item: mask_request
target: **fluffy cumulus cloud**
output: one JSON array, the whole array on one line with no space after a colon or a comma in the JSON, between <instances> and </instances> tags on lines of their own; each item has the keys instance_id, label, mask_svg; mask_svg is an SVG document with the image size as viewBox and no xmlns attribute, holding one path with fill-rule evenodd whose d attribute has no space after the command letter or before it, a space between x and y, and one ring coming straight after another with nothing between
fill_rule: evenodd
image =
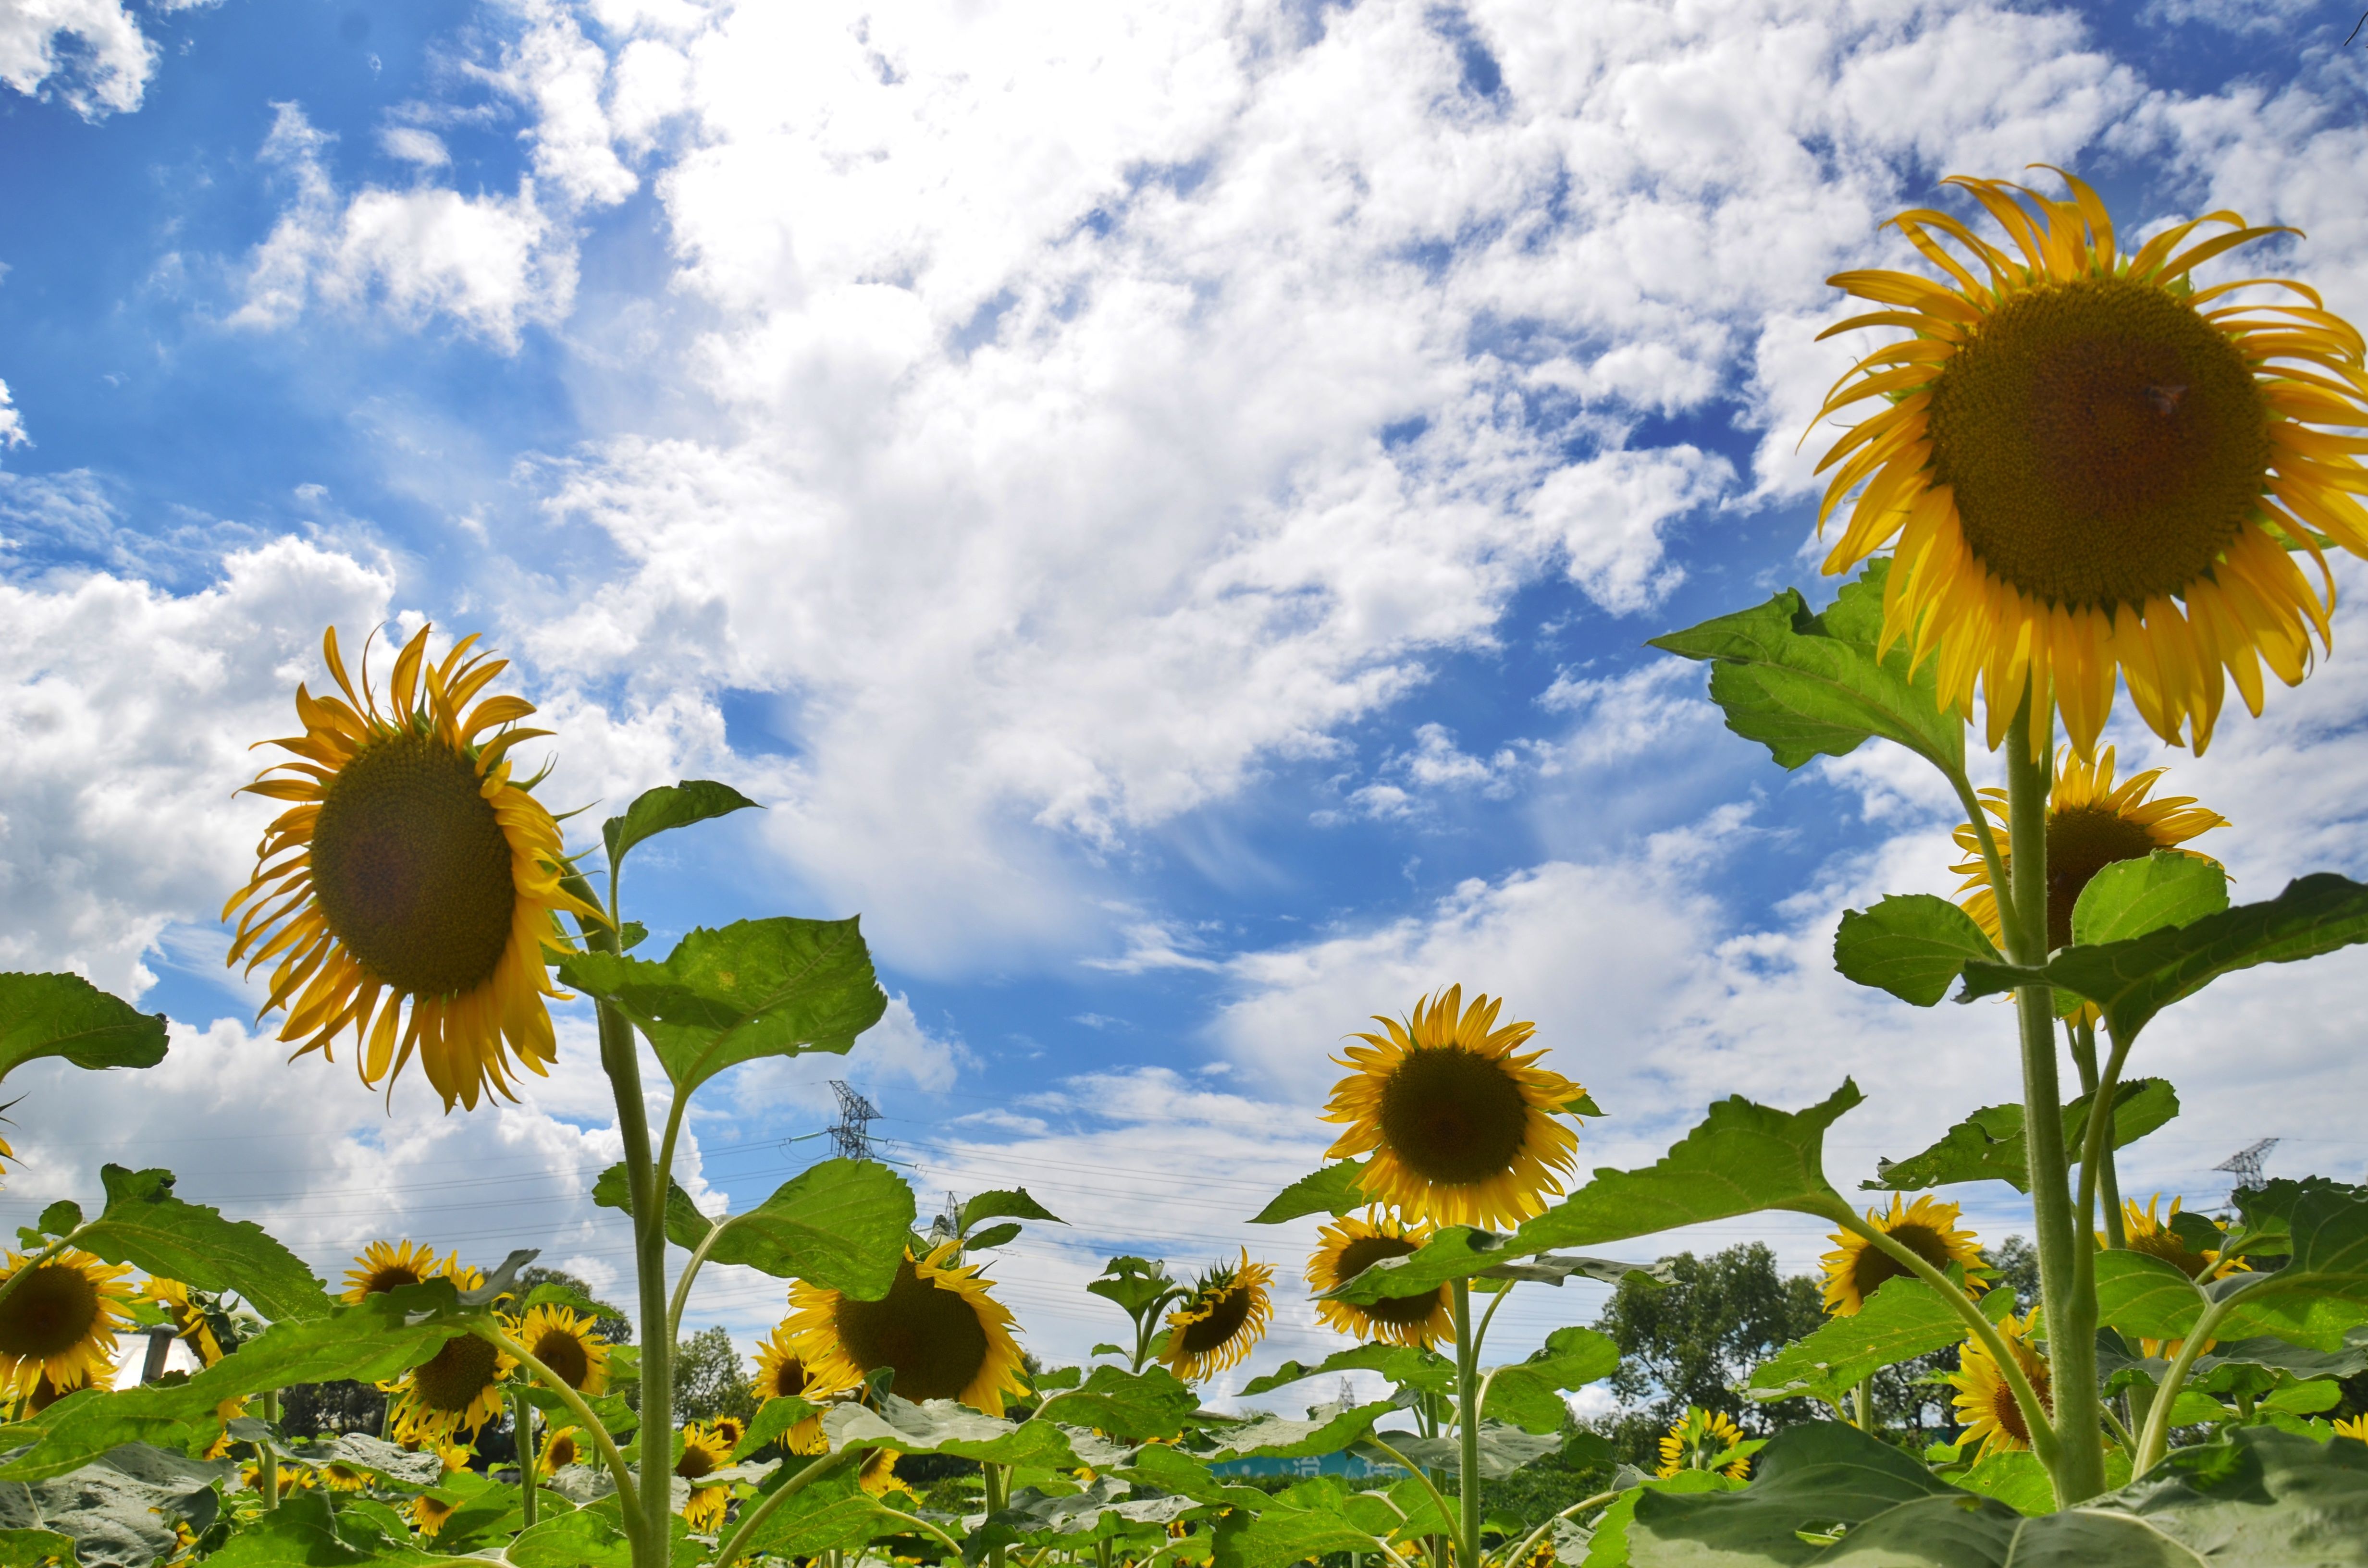
<instances>
[{"instance_id":1,"label":"fluffy cumulus cloud","mask_svg":"<svg viewBox=\"0 0 2368 1568\"><path fill-rule=\"evenodd\" d=\"M29 437L25 429L21 411L14 405L13 397L5 381L0 381L0 451L28 443Z\"/></svg>"},{"instance_id":2,"label":"fluffy cumulus cloud","mask_svg":"<svg viewBox=\"0 0 2368 1568\"><path fill-rule=\"evenodd\" d=\"M0 0L0 83L20 94L56 97L87 119L138 109L155 65L156 51L121 0Z\"/></svg>"}]
</instances>

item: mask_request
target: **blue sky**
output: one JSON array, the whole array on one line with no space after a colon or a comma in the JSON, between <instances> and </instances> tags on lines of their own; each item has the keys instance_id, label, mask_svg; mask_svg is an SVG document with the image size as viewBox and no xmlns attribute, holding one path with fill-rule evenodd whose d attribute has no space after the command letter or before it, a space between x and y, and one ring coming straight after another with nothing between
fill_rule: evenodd
<instances>
[{"instance_id":1,"label":"blue sky","mask_svg":"<svg viewBox=\"0 0 2368 1568\"><path fill-rule=\"evenodd\" d=\"M861 1084L928 1192L1023 1180L1077 1224L1013 1247L995 1269L1042 1351L1065 1359L1109 1330L1076 1284L1121 1247L1192 1265L1245 1244L1293 1275L1310 1238L1239 1223L1324 1145L1316 1120L1339 1035L1447 982L1503 993L1613 1115L1588 1131L1594 1160L1645 1159L1722 1092L1801 1104L1854 1072L1874 1098L1836 1134L1842 1180L2011 1091L2003 1021L1977 1008L1912 1017L1825 971L1834 918L1887 891L1947 891L1949 801L1897 759L1864 755L1786 776L1719 729L1691 672L1641 643L1795 582L1820 597L1801 427L1851 346L1812 339L1839 312L1828 272L1899 259L1879 222L1951 174L2077 166L2135 229L2224 206L2309 232L2262 248L2356 317L2368 311L2367 54L2337 4L2177 0L2096 6L1476 4L794 6L666 0L0 4L0 963L76 969L175 1017L174 1064L142 1081L27 1072L11 1209L90 1189L102 1158L173 1163L189 1190L268 1219L325 1266L386 1227L483 1253L529 1244L607 1280L620 1240L583 1193L614 1146L575 1014L560 1075L516 1109L442 1119L256 1037L212 915L244 871L263 809L229 793L315 663L322 623L484 630L558 732L549 800L609 808L677 776L726 778L770 807L644 852L628 895L659 937L746 915L862 913L895 1008L848 1060L749 1072L699 1117L699 1176L717 1200L749 1201L818 1151L833 1074ZM2213 1198L2212 1163L2260 1135L2289 1140L2271 1167L2360 1175L2355 961L2229 984L2155 1042L2189 1109L2135 1161L2137 1181ZM2214 847L2254 894L2307 869L2360 871L2363 634L2345 617L2332 660L2195 761L2123 727L2122 748L2237 821ZM768 1281L719 1276L701 1305L747 1336L778 1311ZM1592 1314L1577 1289L1508 1309L1515 1336ZM1752 1222L1679 1239L1700 1246L1765 1235L1805 1268L1815 1233ZM1327 1340L1294 1301L1258 1366ZM1969 1195L1987 1231L2017 1223L2002 1195Z\"/></svg>"}]
</instances>

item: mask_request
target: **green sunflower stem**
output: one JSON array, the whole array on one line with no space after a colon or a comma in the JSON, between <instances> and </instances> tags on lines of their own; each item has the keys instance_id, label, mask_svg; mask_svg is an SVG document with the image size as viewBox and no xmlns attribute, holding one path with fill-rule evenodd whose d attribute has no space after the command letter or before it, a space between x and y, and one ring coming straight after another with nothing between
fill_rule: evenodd
<instances>
[{"instance_id":1,"label":"green sunflower stem","mask_svg":"<svg viewBox=\"0 0 2368 1568\"><path fill-rule=\"evenodd\" d=\"M2051 1470L2060 1505L2074 1506L2105 1491L2104 1438L2096 1375L2096 1310L2093 1289L2083 1290L2086 1234L2077 1227L2063 1125L2053 990L2032 984L2016 992L2024 1089L2024 1130L2047 1335L2057 1453ZM2040 694L2028 688L2005 741L2013 921L2002 926L2011 961L2031 968L2044 963L2049 951L2046 824L2053 753L2053 708L2033 701Z\"/></svg>"},{"instance_id":2,"label":"green sunflower stem","mask_svg":"<svg viewBox=\"0 0 2368 1568\"><path fill-rule=\"evenodd\" d=\"M1475 1568L1480 1562L1482 1504L1479 1471L1479 1449L1477 1345L1472 1321L1469 1279L1461 1277L1452 1282L1452 1305L1457 1345L1457 1374L1460 1510L1458 1553L1459 1568Z\"/></svg>"},{"instance_id":3,"label":"green sunflower stem","mask_svg":"<svg viewBox=\"0 0 2368 1568\"><path fill-rule=\"evenodd\" d=\"M1853 1392L1855 1423L1862 1431L1873 1432L1873 1375L1869 1374L1857 1384Z\"/></svg>"},{"instance_id":4,"label":"green sunflower stem","mask_svg":"<svg viewBox=\"0 0 2368 1568\"><path fill-rule=\"evenodd\" d=\"M982 1475L985 1494L985 1512L989 1519L1005 1509L1008 1503L1008 1471L1007 1467L991 1462L982 1464ZM989 1549L986 1559L989 1568L1006 1568L1008 1549L1004 1544L996 1544Z\"/></svg>"},{"instance_id":5,"label":"green sunflower stem","mask_svg":"<svg viewBox=\"0 0 2368 1568\"><path fill-rule=\"evenodd\" d=\"M535 1447L532 1427L532 1409L520 1390L513 1389L510 1395L513 1417L514 1442L519 1467L521 1490L521 1528L531 1528L536 1522L537 1487Z\"/></svg>"},{"instance_id":6,"label":"green sunflower stem","mask_svg":"<svg viewBox=\"0 0 2368 1568\"><path fill-rule=\"evenodd\" d=\"M267 1439L257 1446L257 1476L265 1510L276 1510L279 1506L278 1460L271 1438L276 1437L279 1411L279 1398L276 1391L264 1391L260 1395L262 1418L268 1429Z\"/></svg>"}]
</instances>

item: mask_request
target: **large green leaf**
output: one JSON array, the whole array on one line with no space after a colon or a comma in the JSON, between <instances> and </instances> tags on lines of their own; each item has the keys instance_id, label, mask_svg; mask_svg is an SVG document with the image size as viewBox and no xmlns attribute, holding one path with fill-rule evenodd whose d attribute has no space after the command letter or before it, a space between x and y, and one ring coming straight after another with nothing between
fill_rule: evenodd
<instances>
[{"instance_id":1,"label":"large green leaf","mask_svg":"<svg viewBox=\"0 0 2368 1568\"><path fill-rule=\"evenodd\" d=\"M694 1251L715 1222L703 1213L682 1187L670 1179L665 1223L668 1238L675 1244ZM632 1213L632 1206L628 1166L621 1162L605 1169L596 1180L593 1194L595 1204Z\"/></svg>"},{"instance_id":2,"label":"large green leaf","mask_svg":"<svg viewBox=\"0 0 2368 1568\"><path fill-rule=\"evenodd\" d=\"M2111 863L2095 873L2079 894L2071 918L2074 943L2093 946L2138 937L2155 930L2184 926L2228 908L2226 872L2206 858L2158 849L2146 858Z\"/></svg>"},{"instance_id":3,"label":"large green leaf","mask_svg":"<svg viewBox=\"0 0 2368 1568\"><path fill-rule=\"evenodd\" d=\"M2162 1258L2129 1250L2100 1251L2092 1262L2100 1324L2124 1333L2150 1338L2182 1338L2208 1304L2207 1299L2187 1274Z\"/></svg>"},{"instance_id":4,"label":"large green leaf","mask_svg":"<svg viewBox=\"0 0 2368 1568\"><path fill-rule=\"evenodd\" d=\"M1858 983L1883 990L1918 1006L1933 1006L1945 996L1969 960L1998 961L1999 954L1974 919L1955 903L1931 894L1886 896L1866 911L1847 910L1842 916L1834 942L1834 961L1839 971Z\"/></svg>"},{"instance_id":5,"label":"large green leaf","mask_svg":"<svg viewBox=\"0 0 2368 1568\"><path fill-rule=\"evenodd\" d=\"M1845 1207L1821 1171L1822 1137L1828 1125L1863 1098L1848 1080L1825 1102L1798 1112L1782 1112L1736 1096L1711 1105L1706 1118L1652 1167L1630 1173L1600 1168L1588 1185L1520 1226L1509 1238L1467 1227L1449 1227L1415 1254L1382 1260L1326 1295L1356 1303L1417 1293L1516 1257L1562 1247L1591 1245L1766 1210L1791 1210L1827 1217Z\"/></svg>"},{"instance_id":6,"label":"large green leaf","mask_svg":"<svg viewBox=\"0 0 2368 1568\"><path fill-rule=\"evenodd\" d=\"M1806 1563L1816 1559L1823 1549L1802 1540L1802 1532L1828 1532L1837 1524L1849 1526L1852 1541L1871 1520L1921 1500L1944 1499L1975 1517L2017 1523L2021 1517L2006 1505L1972 1497L1934 1476L1918 1460L1845 1423L1821 1420L1782 1428L1759 1455L1751 1485L1739 1492L1693 1495L1647 1492L1638 1498L1628 1531L1630 1560L1640 1568L1681 1564Z\"/></svg>"},{"instance_id":7,"label":"large green leaf","mask_svg":"<svg viewBox=\"0 0 2368 1568\"><path fill-rule=\"evenodd\" d=\"M1807 1395L1839 1409L1851 1390L1873 1371L1952 1345L1965 1337L1966 1324L1939 1291L1913 1276L1898 1275L1882 1283L1855 1315L1834 1317L1752 1370L1745 1392L1754 1401L1770 1402Z\"/></svg>"},{"instance_id":8,"label":"large green leaf","mask_svg":"<svg viewBox=\"0 0 2368 1568\"><path fill-rule=\"evenodd\" d=\"M622 815L608 819L603 825L603 839L612 864L620 864L632 847L659 834L757 805L727 785L709 780L683 780L676 785L653 788L636 798Z\"/></svg>"},{"instance_id":9,"label":"large green leaf","mask_svg":"<svg viewBox=\"0 0 2368 1568\"><path fill-rule=\"evenodd\" d=\"M2028 1191L2028 1158L2022 1133L2022 1106L2012 1104L1984 1108L1953 1127L1936 1144L1901 1161L1878 1160L1878 1176L1861 1184L1863 1189L1904 1192L1975 1180L2001 1180L2022 1191ZM2159 1128L2180 1113L2176 1092L2167 1080L2141 1077L2116 1085L2112 1133L2114 1148L2122 1147ZM2064 1140L2077 1165L2083 1144L2092 1096L2082 1095L2063 1108Z\"/></svg>"},{"instance_id":10,"label":"large green leaf","mask_svg":"<svg viewBox=\"0 0 2368 1568\"><path fill-rule=\"evenodd\" d=\"M564 982L616 1006L646 1035L678 1091L685 1094L728 1067L757 1058L814 1051L843 1054L885 1012L886 1003L855 917L835 922L778 917L691 930L662 963L591 951L568 955L560 967Z\"/></svg>"},{"instance_id":11,"label":"large green leaf","mask_svg":"<svg viewBox=\"0 0 2368 1568\"><path fill-rule=\"evenodd\" d=\"M99 1568L142 1568L175 1550L174 1522L186 1521L198 1532L211 1525L218 1510L217 1486L236 1468L227 1461L198 1461L170 1450L133 1443L116 1449L93 1463L59 1477L25 1486L0 1484L0 1528L20 1532L52 1531L72 1539L66 1560Z\"/></svg>"},{"instance_id":12,"label":"large green leaf","mask_svg":"<svg viewBox=\"0 0 2368 1568\"><path fill-rule=\"evenodd\" d=\"M748 1562L764 1557L820 1560L824 1552L850 1550L901 1528L884 1517L879 1501L861 1490L852 1465L807 1485L773 1512L748 1543Z\"/></svg>"},{"instance_id":13,"label":"large green leaf","mask_svg":"<svg viewBox=\"0 0 2368 1568\"><path fill-rule=\"evenodd\" d=\"M278 1506L242 1528L205 1561L215 1568L360 1568L364 1563L418 1568L450 1561L413 1545L407 1538L392 1535L380 1521L361 1510L333 1512L329 1498L317 1491L292 1491Z\"/></svg>"},{"instance_id":14,"label":"large green leaf","mask_svg":"<svg viewBox=\"0 0 2368 1568\"><path fill-rule=\"evenodd\" d=\"M1589 1327L1568 1326L1550 1332L1543 1347L1523 1361L1497 1369L1488 1378L1488 1403L1482 1415L1510 1423L1531 1433L1559 1433L1567 1423L1568 1406L1560 1395L1616 1372L1621 1358L1617 1345L1610 1337Z\"/></svg>"},{"instance_id":15,"label":"large green leaf","mask_svg":"<svg viewBox=\"0 0 2368 1568\"><path fill-rule=\"evenodd\" d=\"M0 1077L30 1060L55 1055L85 1069L154 1066L165 1057L167 1048L167 1021L165 1014L145 1015L73 973L0 973Z\"/></svg>"},{"instance_id":16,"label":"large green leaf","mask_svg":"<svg viewBox=\"0 0 2368 1568\"><path fill-rule=\"evenodd\" d=\"M1686 658L1713 661L1709 690L1735 733L1766 745L1781 767L1794 769L1819 755L1845 756L1872 736L1896 741L1954 774L1963 771L1963 721L1938 702L1933 663L1911 675L1903 645L1878 660L1874 650L1882 621L1881 596L1888 562L1878 557L1822 615L1811 613L1799 591L1788 588L1763 605L1649 641L1650 645Z\"/></svg>"},{"instance_id":17,"label":"large green leaf","mask_svg":"<svg viewBox=\"0 0 2368 1568\"><path fill-rule=\"evenodd\" d=\"M615 1516L594 1509L580 1509L539 1520L535 1526L519 1533L507 1545L505 1555L512 1568L632 1568L632 1542Z\"/></svg>"},{"instance_id":18,"label":"large green leaf","mask_svg":"<svg viewBox=\"0 0 2368 1568\"><path fill-rule=\"evenodd\" d=\"M2126 940L2062 949L2038 971L2003 964L1968 963L1962 1001L1999 994L2035 977L2098 1003L2116 1038L2128 1042L2163 1008L2197 992L2222 975L2265 963L2283 963L2315 957L2368 939L2368 886L2328 872L2295 879L2275 900L2235 907Z\"/></svg>"},{"instance_id":19,"label":"large green leaf","mask_svg":"<svg viewBox=\"0 0 2368 1568\"><path fill-rule=\"evenodd\" d=\"M1380 1550L1374 1534L1358 1526L1338 1506L1304 1506L1278 1499L1230 1539L1231 1557L1237 1559L1241 1568L1287 1568L1291 1564L1322 1561L1328 1555L1341 1552L1372 1554Z\"/></svg>"},{"instance_id":20,"label":"large green leaf","mask_svg":"<svg viewBox=\"0 0 2368 1568\"><path fill-rule=\"evenodd\" d=\"M1114 1366L1098 1366L1077 1389L1051 1394L1040 1407L1037 1419L1095 1429L1120 1439L1136 1442L1176 1436L1199 1406L1198 1395L1165 1368L1154 1365L1139 1374Z\"/></svg>"},{"instance_id":21,"label":"large green leaf","mask_svg":"<svg viewBox=\"0 0 2368 1568\"><path fill-rule=\"evenodd\" d=\"M1668 1259L1644 1264L1572 1254L1536 1254L1485 1269L1478 1278L1485 1280L1503 1279L1558 1285L1574 1277L1616 1285L1633 1283L1663 1287L1675 1281L1674 1265Z\"/></svg>"},{"instance_id":22,"label":"large green leaf","mask_svg":"<svg viewBox=\"0 0 2368 1568\"><path fill-rule=\"evenodd\" d=\"M1478 1445L1481 1475L1484 1480L1497 1480L1560 1450L1562 1444L1559 1435L1536 1433L1486 1420L1480 1426ZM1462 1465L1460 1443L1452 1437L1428 1437L1395 1432L1375 1435L1416 1465L1460 1473ZM1368 1450L1374 1458L1387 1458L1375 1447Z\"/></svg>"},{"instance_id":23,"label":"large green leaf","mask_svg":"<svg viewBox=\"0 0 2368 1568\"><path fill-rule=\"evenodd\" d=\"M2252 1212L2264 1222L2273 1220L2285 1230L2279 1241L2292 1249L2287 1266L2274 1272L2241 1272L2198 1284L2165 1262L2131 1252L2105 1252L2097 1258L2096 1276L2100 1321L2126 1334L2158 1339L2186 1337L2210 1302L2231 1302L2213 1330L2214 1338L2237 1341L2268 1335L2327 1354L2350 1349L2368 1318L2368 1201L2357 1188L2316 1180L2283 1184L2275 1197Z\"/></svg>"},{"instance_id":24,"label":"large green leaf","mask_svg":"<svg viewBox=\"0 0 2368 1568\"><path fill-rule=\"evenodd\" d=\"M161 1168L134 1172L110 1163L101 1170L108 1202L103 1213L74 1233L74 1244L109 1263L126 1263L211 1292L235 1292L265 1317L276 1320L325 1316L333 1305L324 1285L297 1256L252 1221L226 1221L215 1208L184 1202L174 1196L175 1176Z\"/></svg>"},{"instance_id":25,"label":"large green leaf","mask_svg":"<svg viewBox=\"0 0 2368 1568\"><path fill-rule=\"evenodd\" d=\"M833 1453L845 1449L891 1448L901 1453L939 1453L986 1462L1060 1468L1071 1468L1077 1462L1059 1427L1049 1422L1017 1423L981 1414L945 1399L916 1403L891 1394L874 1410L848 1403L832 1406L824 1416L824 1428Z\"/></svg>"},{"instance_id":26,"label":"large green leaf","mask_svg":"<svg viewBox=\"0 0 2368 1568\"><path fill-rule=\"evenodd\" d=\"M882 1164L834 1158L815 1165L783 1185L756 1208L725 1220L708 1254L712 1262L749 1266L779 1278L805 1279L868 1301L884 1296L894 1282L905 1253L916 1206L909 1186Z\"/></svg>"},{"instance_id":27,"label":"large green leaf","mask_svg":"<svg viewBox=\"0 0 2368 1568\"><path fill-rule=\"evenodd\" d=\"M1283 1362L1275 1371L1251 1380L1241 1392L1250 1397L1312 1377L1331 1375L1357 1370L1377 1370L1390 1384L1450 1394L1453 1388L1453 1364L1436 1352L1419 1347L1372 1343L1336 1352L1313 1367L1292 1360Z\"/></svg>"},{"instance_id":28,"label":"large green leaf","mask_svg":"<svg viewBox=\"0 0 2368 1568\"><path fill-rule=\"evenodd\" d=\"M961 1233L967 1235L981 1220L1006 1217L1026 1221L1040 1221L1056 1223L1066 1223L1039 1203L1023 1188L989 1190L973 1196L963 1204L958 1221Z\"/></svg>"},{"instance_id":29,"label":"large green leaf","mask_svg":"<svg viewBox=\"0 0 2368 1568\"><path fill-rule=\"evenodd\" d=\"M1212 1426L1209 1434L1215 1442L1208 1456L1212 1461L1248 1458L1290 1459L1310 1458L1340 1451L1365 1438L1375 1422L1398 1409L1395 1402L1383 1401L1340 1409L1320 1420L1294 1420L1276 1415L1259 1415L1235 1425Z\"/></svg>"},{"instance_id":30,"label":"large green leaf","mask_svg":"<svg viewBox=\"0 0 2368 1568\"><path fill-rule=\"evenodd\" d=\"M1371 1205L1374 1199L1360 1186L1368 1163L1360 1159L1336 1162L1293 1182L1266 1206L1250 1222L1264 1224L1279 1223L1313 1214L1344 1215Z\"/></svg>"}]
</instances>

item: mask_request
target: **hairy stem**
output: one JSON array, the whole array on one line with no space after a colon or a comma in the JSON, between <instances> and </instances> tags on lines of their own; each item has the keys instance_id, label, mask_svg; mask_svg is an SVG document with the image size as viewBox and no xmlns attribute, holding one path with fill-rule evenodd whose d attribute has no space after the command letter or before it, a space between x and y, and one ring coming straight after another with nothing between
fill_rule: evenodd
<instances>
[{"instance_id":1,"label":"hairy stem","mask_svg":"<svg viewBox=\"0 0 2368 1568\"><path fill-rule=\"evenodd\" d=\"M535 1446L532 1426L532 1409L520 1391L513 1389L509 1396L512 1410L514 1440L520 1473L522 1529L532 1528L536 1522L537 1483Z\"/></svg>"},{"instance_id":2,"label":"hairy stem","mask_svg":"<svg viewBox=\"0 0 2368 1568\"><path fill-rule=\"evenodd\" d=\"M750 1506L730 1535L723 1540L710 1568L729 1568L764 1521L784 1503L815 1481L840 1468L857 1450L843 1450L816 1460Z\"/></svg>"},{"instance_id":3,"label":"hairy stem","mask_svg":"<svg viewBox=\"0 0 2368 1568\"><path fill-rule=\"evenodd\" d=\"M2214 1338L2215 1329L2239 1297L2230 1295L2210 1304L2183 1341L2154 1396L2133 1463L2133 1477L2142 1476L2160 1461L2167 1449L2171 1414L2195 1359Z\"/></svg>"},{"instance_id":4,"label":"hairy stem","mask_svg":"<svg viewBox=\"0 0 2368 1568\"><path fill-rule=\"evenodd\" d=\"M263 1421L269 1430L264 1442L258 1445L257 1477L266 1510L276 1510L279 1504L277 1455L271 1439L276 1437L279 1415L279 1398L277 1391L264 1391L260 1395Z\"/></svg>"},{"instance_id":5,"label":"hairy stem","mask_svg":"<svg viewBox=\"0 0 2368 1568\"><path fill-rule=\"evenodd\" d=\"M1520 1568L1542 1540L1547 1536L1554 1523L1616 1500L1622 1494L1615 1491L1600 1493L1574 1504L1554 1515L1522 1541L1517 1551L1503 1560L1507 1568Z\"/></svg>"},{"instance_id":6,"label":"hairy stem","mask_svg":"<svg viewBox=\"0 0 2368 1568\"><path fill-rule=\"evenodd\" d=\"M1452 1282L1452 1294L1457 1346L1458 1437L1460 1456L1459 1483L1461 1508L1458 1551L1459 1563L1476 1566L1480 1561L1482 1503L1479 1470L1479 1444L1477 1346L1471 1312L1469 1279L1460 1277Z\"/></svg>"},{"instance_id":7,"label":"hairy stem","mask_svg":"<svg viewBox=\"0 0 2368 1568\"><path fill-rule=\"evenodd\" d=\"M491 1323L473 1324L471 1330L513 1358L566 1403L571 1413L584 1426L617 1485L625 1517L631 1519L640 1508L634 1477L609 1433L579 1392L533 1355ZM668 1445L660 1443L660 1464L667 1462L665 1452ZM650 1445L644 1442L645 1467Z\"/></svg>"}]
</instances>

